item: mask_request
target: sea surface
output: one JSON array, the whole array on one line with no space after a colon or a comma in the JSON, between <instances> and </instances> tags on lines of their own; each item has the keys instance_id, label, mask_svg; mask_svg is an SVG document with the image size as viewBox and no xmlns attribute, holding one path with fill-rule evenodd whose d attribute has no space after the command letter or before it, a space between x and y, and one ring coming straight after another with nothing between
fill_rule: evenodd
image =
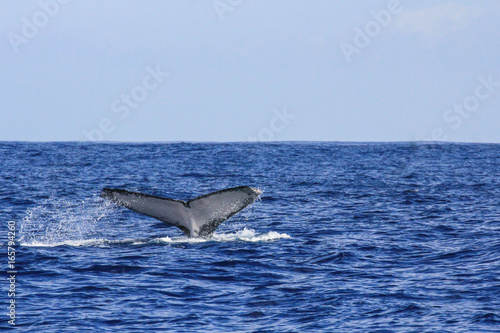
<instances>
[{"instance_id":1,"label":"sea surface","mask_svg":"<svg viewBox=\"0 0 500 333\"><path fill-rule=\"evenodd\" d=\"M5 278L1 290L1 327L9 328L9 300L15 299L15 329L20 332L451 332L500 332L500 144L392 143L159 143L137 144L72 143L5 143L0 143L0 215L3 276L8 278L8 225L15 225L15 298L8 297L9 281ZM229 187L244 185L259 187L263 192L260 200L221 225L211 239L188 239L179 229L106 201L98 196L103 187L119 188L184 200Z\"/></svg>"}]
</instances>

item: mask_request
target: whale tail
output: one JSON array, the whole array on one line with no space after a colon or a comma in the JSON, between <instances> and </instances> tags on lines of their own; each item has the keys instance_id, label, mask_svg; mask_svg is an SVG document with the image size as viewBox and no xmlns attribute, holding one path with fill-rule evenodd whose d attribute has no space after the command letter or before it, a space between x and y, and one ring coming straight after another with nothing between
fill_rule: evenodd
<instances>
[{"instance_id":1,"label":"whale tail","mask_svg":"<svg viewBox=\"0 0 500 333\"><path fill-rule=\"evenodd\" d=\"M104 188L101 194L102 197L139 213L149 216L178 227L189 237L206 237L212 234L220 224L248 206L256 200L262 192L258 189L247 186L239 186L241 187L230 188L203 195L187 202L119 189L114 189Z\"/></svg>"}]
</instances>

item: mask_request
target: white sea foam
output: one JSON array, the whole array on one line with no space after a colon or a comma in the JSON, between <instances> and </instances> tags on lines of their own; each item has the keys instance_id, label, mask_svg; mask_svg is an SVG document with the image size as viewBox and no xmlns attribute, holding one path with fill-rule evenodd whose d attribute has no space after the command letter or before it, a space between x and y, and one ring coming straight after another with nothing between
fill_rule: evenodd
<instances>
[{"instance_id":1,"label":"white sea foam","mask_svg":"<svg viewBox=\"0 0 500 333\"><path fill-rule=\"evenodd\" d=\"M34 241L30 243L22 243L23 246L42 247L72 246L75 247L84 247L88 246L107 247L115 245L127 245L162 244L196 243L215 242L234 242L238 241L247 242L263 242L292 238L288 234L272 231L262 234L257 233L252 229L243 228L245 229L232 233L221 234L215 233L209 238L187 238L183 236L175 237L163 237L147 239L126 239L118 240L98 239L76 240L68 240L57 242L52 242Z\"/></svg>"},{"instance_id":2,"label":"white sea foam","mask_svg":"<svg viewBox=\"0 0 500 333\"><path fill-rule=\"evenodd\" d=\"M284 233L280 233L273 231L263 234L259 234L255 232L255 230L251 229L243 228L245 229L232 233L225 233L223 234L215 233L209 238L196 238L176 237L174 238L166 237L155 239L159 242L170 243L190 243L213 242L229 242L236 241L255 242L270 241L279 239L284 238L291 238L288 234Z\"/></svg>"}]
</instances>

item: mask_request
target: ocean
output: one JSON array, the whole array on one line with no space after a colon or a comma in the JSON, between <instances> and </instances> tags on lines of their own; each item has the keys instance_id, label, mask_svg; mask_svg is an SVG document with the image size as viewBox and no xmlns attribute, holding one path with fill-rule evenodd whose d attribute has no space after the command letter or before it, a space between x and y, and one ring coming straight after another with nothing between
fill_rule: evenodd
<instances>
[{"instance_id":1,"label":"ocean","mask_svg":"<svg viewBox=\"0 0 500 333\"><path fill-rule=\"evenodd\" d=\"M409 143L318 143L296 142L274 143L41 143L5 142L0 143L0 213L4 279L0 298L3 329L11 327L20 332L454 332L500 332L500 144ZM222 224L210 239L189 239L177 228L106 201L99 196L103 187L126 189L185 201L216 190L247 185L263 190L260 200Z\"/></svg>"}]
</instances>

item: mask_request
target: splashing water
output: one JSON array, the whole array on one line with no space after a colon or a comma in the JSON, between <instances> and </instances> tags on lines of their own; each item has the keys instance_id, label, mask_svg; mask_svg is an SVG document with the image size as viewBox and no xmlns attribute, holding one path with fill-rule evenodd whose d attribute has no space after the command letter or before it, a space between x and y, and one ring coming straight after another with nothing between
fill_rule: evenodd
<instances>
[{"instance_id":1,"label":"splashing water","mask_svg":"<svg viewBox=\"0 0 500 333\"><path fill-rule=\"evenodd\" d=\"M25 216L22 221L20 231L20 240L21 244L54 244L66 242L83 241L87 241L96 236L97 232L96 227L99 220L107 215L113 208L112 204L104 203L96 196L86 200L76 201L53 198L49 198L43 203L35 207L28 209Z\"/></svg>"}]
</instances>

